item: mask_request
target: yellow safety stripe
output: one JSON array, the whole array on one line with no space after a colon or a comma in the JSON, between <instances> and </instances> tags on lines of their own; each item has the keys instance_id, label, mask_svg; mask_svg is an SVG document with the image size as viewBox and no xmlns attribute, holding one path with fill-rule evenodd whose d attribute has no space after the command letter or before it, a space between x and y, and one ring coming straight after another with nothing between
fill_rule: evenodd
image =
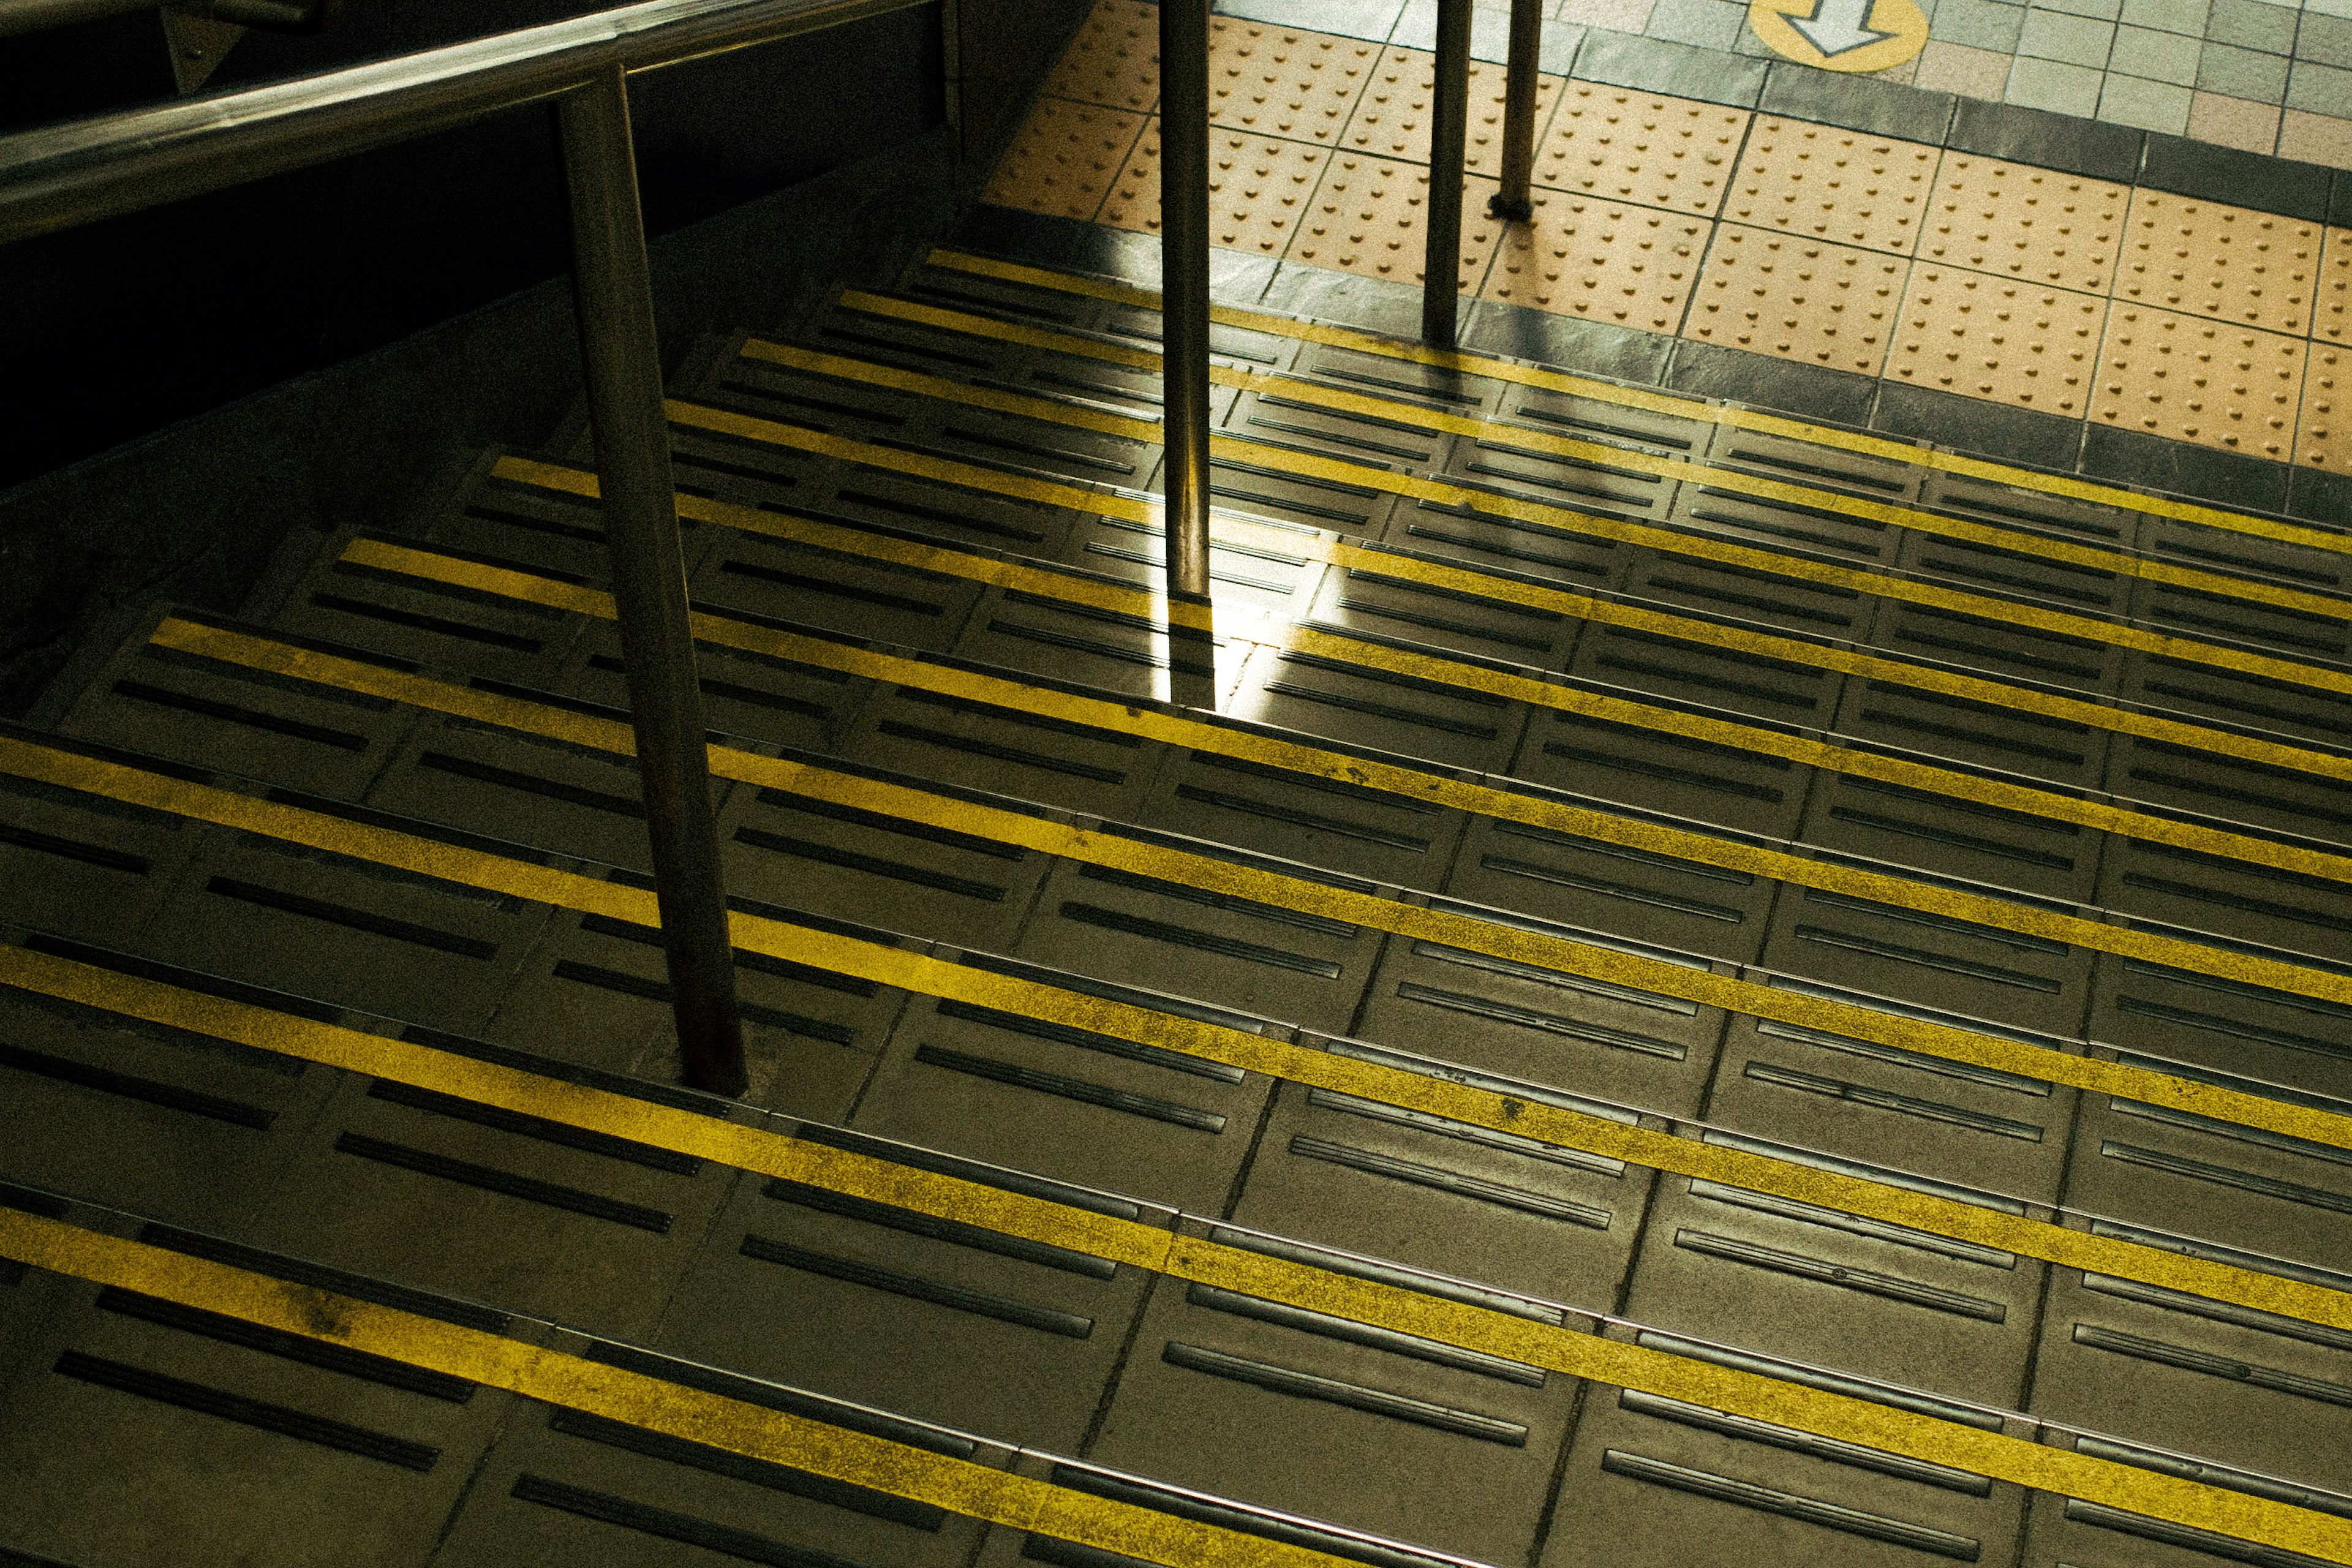
<instances>
[{"instance_id":1,"label":"yellow safety stripe","mask_svg":"<svg viewBox=\"0 0 2352 1568\"><path fill-rule=\"evenodd\" d=\"M2110 705L1834 647L1830 647L1514 580L1506 583L1475 571L1303 533L1280 536L1291 554L1592 622L1910 687L2115 732L2221 752L2248 761L2352 781L2352 758L2233 733ZM718 409L671 401L666 406L673 422L981 490L1158 527L1161 507L1156 501L1115 495L863 442ZM2014 606L2000 605L1995 618L2015 619Z\"/></svg>"},{"instance_id":2,"label":"yellow safety stripe","mask_svg":"<svg viewBox=\"0 0 2352 1568\"><path fill-rule=\"evenodd\" d=\"M1986 619L2352 694L2352 674L2105 620L1741 544L1725 537L1698 536L1342 459L1212 434L1211 454L1272 463L1291 474L1450 505L1473 505L1489 514L1754 571L1932 606ZM2105 570L2284 606L2336 620L2352 613L2352 602L2016 535L1877 502L1811 492L1782 482L1717 472L1700 465L1567 441L1614 464L1789 500L1957 538L1983 538L2004 549L2058 559L2100 557ZM1405 411L1362 395L1321 389L1255 371L1213 368L1211 379L1223 384L1283 395L1332 408L1376 412L1393 419ZM1071 353L1095 347L1089 340L968 318L994 335L1057 339ZM953 313L876 298L869 302L900 317L953 319ZM1417 419L1432 427L1483 428L1482 422L1431 413ZM1093 423L1097 416L1068 410L1054 416L1066 424ZM858 363L829 355L846 376ZM1530 446L1562 438L1530 433ZM892 382L911 381L906 373L885 372ZM1034 399L1043 409L1059 409L1051 400Z\"/></svg>"},{"instance_id":3,"label":"yellow safety stripe","mask_svg":"<svg viewBox=\"0 0 2352 1568\"><path fill-rule=\"evenodd\" d=\"M2292 994L2352 1005L2352 978L1995 898L1510 793L1438 773L1353 757L1268 737L1163 716L1150 737L1385 792L1404 799L1505 819L1694 862ZM155 644L226 662L614 752L624 749L627 727L550 707L482 693L244 634L168 618L152 634ZM863 807L930 822L982 837L1024 843L1048 853L1085 858L1074 840L1048 847L1033 818L964 802L940 806L920 791L895 790L893 806L861 799ZM716 774L853 804L847 797L884 788L813 768L787 787L773 773L782 764L736 749L713 745L709 756ZM378 545L358 559L385 570L402 570L395 548ZM1147 731L1122 708L1109 727L1137 735ZM884 679L899 659L860 670ZM498 578L474 578L496 593ZM774 643L766 651L793 657Z\"/></svg>"},{"instance_id":4,"label":"yellow safety stripe","mask_svg":"<svg viewBox=\"0 0 2352 1568\"><path fill-rule=\"evenodd\" d=\"M2352 614L2352 601L1960 519L1742 470L1437 410L1249 367L1212 364L1208 374L1214 384L1451 435L1505 440L1522 449L1832 513L2218 596L2264 604L2335 621ZM887 386L923 396L1157 444L1160 424L1038 396L1009 393L842 356L751 338L741 346L741 355L839 379ZM1095 354L1107 346L1089 339L860 293L844 295L844 306L980 336L1012 339L1076 354ZM1388 468L1318 458L1304 461L1297 451L1226 434L1212 434L1212 451L1402 494ZM1724 558L1752 565L1754 557L1786 561L1774 552L1749 552Z\"/></svg>"},{"instance_id":5,"label":"yellow safety stripe","mask_svg":"<svg viewBox=\"0 0 2352 1568\"><path fill-rule=\"evenodd\" d=\"M2343 1148L2352 1148L2352 1118L2126 1065L1901 1016L1436 909L1419 907L1171 848L781 759L713 745L710 766L720 776L1231 897L1734 1012L2077 1088L2158 1104ZM627 727L609 721L353 663L289 648L286 667L335 674L352 689L622 754L631 750ZM147 805L147 792L172 783L133 770L0 738L0 769ZM235 826L255 813L285 815L293 809L189 784L165 790L173 798L217 797L206 811L175 805L162 809ZM2303 983L2303 993L2352 998L2352 979L2278 964L2249 972ZM335 835L334 820L295 814L305 833ZM2184 959L2249 961L2182 945ZM547 892L521 892L540 902L564 901ZM540 873L544 887L562 887L552 871ZM611 885L597 882L597 899L614 897ZM698 636L711 617L697 616Z\"/></svg>"},{"instance_id":6,"label":"yellow safety stripe","mask_svg":"<svg viewBox=\"0 0 2352 1568\"><path fill-rule=\"evenodd\" d=\"M24 1213L0 1209L0 1253L21 1263L420 1367L552 1405L941 1508L949 1511L1176 1568L1214 1562L1259 1568L1352 1568L1346 1559L1106 1498L518 1341ZM2292 1521L2275 1521L2268 1528L2293 1529Z\"/></svg>"},{"instance_id":7,"label":"yellow safety stripe","mask_svg":"<svg viewBox=\"0 0 2352 1568\"><path fill-rule=\"evenodd\" d=\"M1197 1282L1602 1382L2270 1544L2352 1563L2352 1522L1979 1429L1233 1247L921 1171L393 1039L318 1023L18 949L0 947L0 983L765 1173L816 1184ZM837 1429L766 1411L711 1437L709 1394L673 1404L670 1384L565 1358L562 1382L527 1376L547 1352L11 1210L0 1210L0 1257L370 1351L514 1392L870 1486L875 1470L827 1468L808 1449L739 1447L746 1438L823 1443ZM902 1453L877 1489L972 1515L1102 1545L1105 1536L999 1518L955 1461L912 1463ZM2331 1292L2026 1221L2008 1222L2103 1252L2124 1251L2196 1287L2291 1288L2342 1318L2352 1301ZM1152 1524L1163 1516L1080 1513L1080 1527L1100 1531L1111 1521ZM622 1409L582 1398L616 1387L635 1395ZM960 1478L968 1489L916 1490ZM1247 1048L1275 1043L1225 1030ZM669 1424L678 1411L695 1413L687 1430Z\"/></svg>"},{"instance_id":8,"label":"yellow safety stripe","mask_svg":"<svg viewBox=\"0 0 2352 1568\"><path fill-rule=\"evenodd\" d=\"M1752 726L1585 691L1426 651L1410 651L1299 626L1235 626L1229 610L1217 622L1225 636L1623 725L1681 736L1956 799L2351 884L2352 857L2131 811L2123 807ZM1193 603L1034 563L1010 562L681 493L680 513L744 531L1137 616L1211 629L1210 612ZM1275 754L1255 735L1144 712L1116 703L776 632L760 648L802 662L1101 728L1141 734L1197 749L1265 760ZM352 543L343 559L537 603L569 605L577 597L549 580L522 574L499 576L472 563L363 539ZM509 456L493 468L499 478L593 497L594 475ZM1292 746L1299 761L1276 764L1347 782L1360 782L1360 763L1320 750ZM1512 808L1497 805L1486 814L1509 816ZM1213 538L1230 537L1221 521Z\"/></svg>"},{"instance_id":9,"label":"yellow safety stripe","mask_svg":"<svg viewBox=\"0 0 2352 1568\"><path fill-rule=\"evenodd\" d=\"M1222 324L1673 416L1774 436L2015 488L2335 552L2352 552L2352 538L2306 525L2253 516L2185 500L2147 494L2075 477L2045 473L1881 437L1828 427L1764 412L1601 382L1459 351L1439 350L1339 327L1223 306L1212 306L1212 319ZM938 249L929 262L942 268L1157 310L1161 307L1159 292ZM1159 369L1157 354L1138 367Z\"/></svg>"}]
</instances>

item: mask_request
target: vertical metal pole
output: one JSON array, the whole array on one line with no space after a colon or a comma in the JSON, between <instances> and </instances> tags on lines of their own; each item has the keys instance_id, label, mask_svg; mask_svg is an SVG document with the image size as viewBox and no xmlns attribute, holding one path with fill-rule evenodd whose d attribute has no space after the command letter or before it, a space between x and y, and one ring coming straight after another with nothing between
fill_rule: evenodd
<instances>
[{"instance_id":1,"label":"vertical metal pole","mask_svg":"<svg viewBox=\"0 0 2352 1568\"><path fill-rule=\"evenodd\" d=\"M1435 77L1433 102L1423 332L1427 343L1450 348L1456 339L1462 237L1462 201L1465 173L1472 0L1437 0Z\"/></svg>"},{"instance_id":2,"label":"vertical metal pole","mask_svg":"<svg viewBox=\"0 0 2352 1568\"><path fill-rule=\"evenodd\" d=\"M575 296L606 532L663 936L687 1084L735 1097L747 1087L731 953L709 780L707 746L688 616L647 261L631 141L625 72L617 61L560 101L560 121L571 206Z\"/></svg>"},{"instance_id":3,"label":"vertical metal pole","mask_svg":"<svg viewBox=\"0 0 2352 1568\"><path fill-rule=\"evenodd\" d=\"M1209 590L1209 416L1208 0L1163 0L1159 8L1160 79L1160 155L1164 382L1164 473L1167 586L1170 593L1205 599Z\"/></svg>"},{"instance_id":4,"label":"vertical metal pole","mask_svg":"<svg viewBox=\"0 0 2352 1568\"><path fill-rule=\"evenodd\" d=\"M1489 212L1498 219L1525 221L1532 217L1531 182L1536 129L1543 0L1512 0L1508 44L1504 130L1500 170L1500 188L1490 201Z\"/></svg>"}]
</instances>

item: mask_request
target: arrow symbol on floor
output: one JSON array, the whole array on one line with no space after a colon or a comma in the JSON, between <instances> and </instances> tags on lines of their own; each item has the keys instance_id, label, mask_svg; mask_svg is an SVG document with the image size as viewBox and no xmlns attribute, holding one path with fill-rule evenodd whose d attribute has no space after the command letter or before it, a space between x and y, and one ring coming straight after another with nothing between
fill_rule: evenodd
<instances>
[{"instance_id":1,"label":"arrow symbol on floor","mask_svg":"<svg viewBox=\"0 0 2352 1568\"><path fill-rule=\"evenodd\" d=\"M1866 25L1876 0L1821 0L1811 17L1789 16L1790 25L1825 57L1833 57L1895 36L1871 29Z\"/></svg>"}]
</instances>

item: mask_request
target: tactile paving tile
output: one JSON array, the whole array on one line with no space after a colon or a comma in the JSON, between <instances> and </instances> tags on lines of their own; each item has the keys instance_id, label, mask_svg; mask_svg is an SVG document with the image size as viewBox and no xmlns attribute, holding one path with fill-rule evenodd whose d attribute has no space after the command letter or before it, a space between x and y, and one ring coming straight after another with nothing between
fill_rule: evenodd
<instances>
[{"instance_id":1,"label":"tactile paving tile","mask_svg":"<svg viewBox=\"0 0 2352 1568\"><path fill-rule=\"evenodd\" d=\"M2141 189L2133 198L2115 290L2115 298L2164 310L2187 311L2271 331L2301 334L2309 330L2324 233L2319 226L2265 213Z\"/></svg>"},{"instance_id":2,"label":"tactile paving tile","mask_svg":"<svg viewBox=\"0 0 2352 1568\"><path fill-rule=\"evenodd\" d=\"M2063 173L1953 153L1945 158L1933 190L1927 228L1917 248L1920 258L2058 288L2105 293L2110 288L2131 191L2130 187L2073 176Z\"/></svg>"},{"instance_id":3,"label":"tactile paving tile","mask_svg":"<svg viewBox=\"0 0 2352 1568\"><path fill-rule=\"evenodd\" d=\"M1313 208L1313 197L1331 155L1321 148L1283 140L1236 133L1221 128L1210 133L1210 244L1279 258ZM1099 221L1114 226L1157 234L1160 226L1159 120L1149 122L1102 207Z\"/></svg>"},{"instance_id":4,"label":"tactile paving tile","mask_svg":"<svg viewBox=\"0 0 2352 1568\"><path fill-rule=\"evenodd\" d=\"M2315 341L2352 344L2352 228L2336 228L2327 230L2315 299L2311 335Z\"/></svg>"},{"instance_id":5,"label":"tactile paving tile","mask_svg":"<svg viewBox=\"0 0 2352 1568\"><path fill-rule=\"evenodd\" d=\"M1735 221L1832 242L1908 255L1920 232L1937 165L1939 148L1797 121L1766 118L1754 124L1733 178L1722 216Z\"/></svg>"},{"instance_id":6,"label":"tactile paving tile","mask_svg":"<svg viewBox=\"0 0 2352 1568\"><path fill-rule=\"evenodd\" d=\"M1041 90L1045 95L1139 112L1152 110L1159 97L1158 63L1158 6L1137 0L1100 0L1071 41Z\"/></svg>"},{"instance_id":7,"label":"tactile paving tile","mask_svg":"<svg viewBox=\"0 0 2352 1568\"><path fill-rule=\"evenodd\" d=\"M1213 19L1209 65L1212 124L1335 147L1381 52L1376 43L1225 18Z\"/></svg>"},{"instance_id":8,"label":"tactile paving tile","mask_svg":"<svg viewBox=\"0 0 2352 1568\"><path fill-rule=\"evenodd\" d=\"M1532 221L1509 226L1481 297L1650 331L1676 331L1713 223L1702 218L1537 188Z\"/></svg>"},{"instance_id":9,"label":"tactile paving tile","mask_svg":"<svg viewBox=\"0 0 2352 1568\"><path fill-rule=\"evenodd\" d=\"M2352 348L2339 347L2321 340L2312 342L2302 399L2295 458L2296 462L2337 472L2352 470L2352 433L2346 429L2343 390L2347 369L2352 367Z\"/></svg>"},{"instance_id":10,"label":"tactile paving tile","mask_svg":"<svg viewBox=\"0 0 2352 1568\"><path fill-rule=\"evenodd\" d=\"M1752 118L1751 111L1577 81L1566 92L1548 133L1535 150L1533 178L1536 184L1712 216L1721 206L1732 168Z\"/></svg>"},{"instance_id":11,"label":"tactile paving tile","mask_svg":"<svg viewBox=\"0 0 2352 1568\"><path fill-rule=\"evenodd\" d=\"M1909 262L1876 252L1727 224L1720 226L1702 272L1684 337L1875 376L1884 363Z\"/></svg>"},{"instance_id":12,"label":"tactile paving tile","mask_svg":"<svg viewBox=\"0 0 2352 1568\"><path fill-rule=\"evenodd\" d=\"M1055 216L1092 220L1145 123L1145 115L1047 98L1040 98L1001 160L982 197L988 203Z\"/></svg>"},{"instance_id":13,"label":"tactile paving tile","mask_svg":"<svg viewBox=\"0 0 2352 1568\"><path fill-rule=\"evenodd\" d=\"M1426 246L1423 220L1430 174L1425 166L1341 153L1332 158L1307 223L1291 247L1291 260L1418 286L1423 279ZM1486 206L1497 182L1474 175L1466 178L1463 206L1462 287L1474 292L1478 288L1504 226L1487 215Z\"/></svg>"},{"instance_id":14,"label":"tactile paving tile","mask_svg":"<svg viewBox=\"0 0 2352 1568\"><path fill-rule=\"evenodd\" d=\"M2303 341L2171 311L2148 309L2118 299L2111 309L2091 412L2093 417L2116 426L2286 461L2308 346Z\"/></svg>"},{"instance_id":15,"label":"tactile paving tile","mask_svg":"<svg viewBox=\"0 0 2352 1568\"><path fill-rule=\"evenodd\" d=\"M1924 262L1916 264L1897 322L1885 374L1908 384L2081 417L2095 378L2107 300Z\"/></svg>"},{"instance_id":16,"label":"tactile paving tile","mask_svg":"<svg viewBox=\"0 0 2352 1568\"><path fill-rule=\"evenodd\" d=\"M1425 51L1391 47L1384 52L1347 127L1343 141L1349 149L1383 158L1426 163L1429 157L1431 111L1434 83L1433 56ZM1465 167L1488 175L1499 175L1506 76L1503 65L1473 61L1469 73ZM1536 141L1540 148L1545 129L1565 79L1538 74Z\"/></svg>"}]
</instances>

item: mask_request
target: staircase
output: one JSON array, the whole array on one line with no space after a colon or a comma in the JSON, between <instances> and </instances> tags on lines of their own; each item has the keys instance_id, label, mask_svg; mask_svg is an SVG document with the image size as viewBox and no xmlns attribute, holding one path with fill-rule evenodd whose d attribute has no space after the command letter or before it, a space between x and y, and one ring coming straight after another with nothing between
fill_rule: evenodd
<instances>
[{"instance_id":1,"label":"staircase","mask_svg":"<svg viewBox=\"0 0 2352 1568\"><path fill-rule=\"evenodd\" d=\"M586 449L487 453L396 537L345 531L283 568L274 609L244 622L163 605L45 728L0 733L0 1563L990 1565L2003 1563L2109 1568L2352 1562L2352 704L2344 535L1708 403L1228 308L1217 314L1214 612L1158 596L1156 300L1128 283L943 250L887 290L840 290L796 337L702 343L676 379L672 416L753 1082L740 1104L679 1089Z\"/></svg>"}]
</instances>

